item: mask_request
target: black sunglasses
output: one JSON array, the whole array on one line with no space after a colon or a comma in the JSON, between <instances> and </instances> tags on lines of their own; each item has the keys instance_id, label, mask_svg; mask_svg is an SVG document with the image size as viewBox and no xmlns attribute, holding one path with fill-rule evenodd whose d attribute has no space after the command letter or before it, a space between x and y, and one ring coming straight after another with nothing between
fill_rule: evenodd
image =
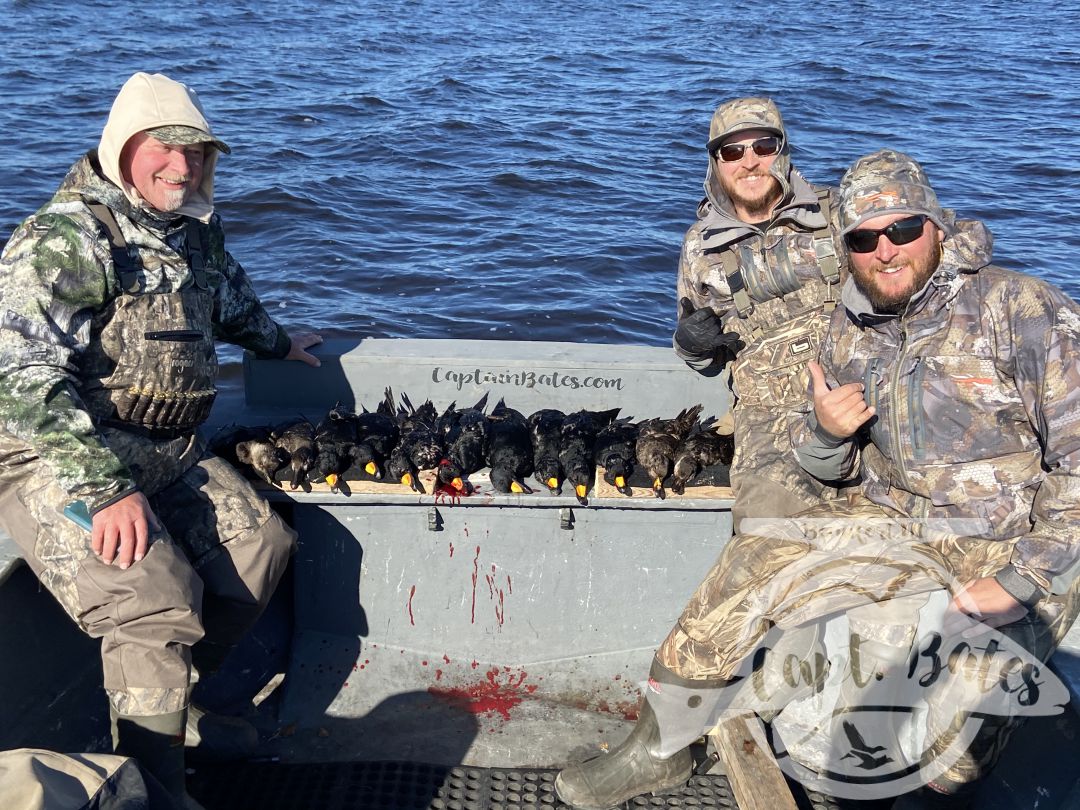
<instances>
[{"instance_id":1,"label":"black sunglasses","mask_svg":"<svg viewBox=\"0 0 1080 810\"><path fill-rule=\"evenodd\" d=\"M743 158L746 148L751 147L758 157L768 157L776 154L780 151L783 139L778 136L767 136L755 140L749 143L729 143L721 145L713 152L713 156L718 158L723 162L736 162Z\"/></svg>"},{"instance_id":2,"label":"black sunglasses","mask_svg":"<svg viewBox=\"0 0 1080 810\"><path fill-rule=\"evenodd\" d=\"M923 233L924 225L928 218L926 215L914 215L896 221L882 229L856 229L845 234L845 242L851 251L857 253L869 253L876 250L879 242L879 238L882 234L894 245L905 245L918 239Z\"/></svg>"}]
</instances>

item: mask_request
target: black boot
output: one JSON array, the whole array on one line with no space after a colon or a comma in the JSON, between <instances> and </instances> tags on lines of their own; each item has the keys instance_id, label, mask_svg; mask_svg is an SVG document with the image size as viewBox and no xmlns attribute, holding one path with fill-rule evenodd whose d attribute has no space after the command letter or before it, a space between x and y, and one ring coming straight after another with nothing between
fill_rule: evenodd
<instances>
[{"instance_id":1,"label":"black boot","mask_svg":"<svg viewBox=\"0 0 1080 810\"><path fill-rule=\"evenodd\" d=\"M688 745L704 733L701 717L709 712L706 697L718 700L723 683L713 685L681 679L654 661L649 679L660 683L653 696L662 716L658 718L651 699L643 700L638 720L629 737L611 752L565 769L556 777L555 786L560 800L579 810L606 810L644 793L658 793L686 783L692 775L694 763ZM665 757L661 751L675 747L675 752ZM686 690L693 690L693 694L687 701ZM664 685L675 687L664 692Z\"/></svg>"},{"instance_id":2,"label":"black boot","mask_svg":"<svg viewBox=\"0 0 1080 810\"><path fill-rule=\"evenodd\" d=\"M186 810L202 810L201 806L190 797L186 789L184 747L186 710L161 715L143 716L121 715L111 708L112 737L116 753L136 759L144 770L156 779L177 806Z\"/></svg>"},{"instance_id":3,"label":"black boot","mask_svg":"<svg viewBox=\"0 0 1080 810\"><path fill-rule=\"evenodd\" d=\"M189 708L187 716L185 746L193 757L211 761L225 761L245 759L254 755L258 748L259 742L258 732L254 725L244 718L211 713L193 703Z\"/></svg>"}]
</instances>

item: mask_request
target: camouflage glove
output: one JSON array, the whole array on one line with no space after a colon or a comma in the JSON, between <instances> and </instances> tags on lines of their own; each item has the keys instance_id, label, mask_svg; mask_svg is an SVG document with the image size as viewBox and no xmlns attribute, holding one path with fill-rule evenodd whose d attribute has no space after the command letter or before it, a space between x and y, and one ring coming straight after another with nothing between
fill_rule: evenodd
<instances>
[{"instance_id":1,"label":"camouflage glove","mask_svg":"<svg viewBox=\"0 0 1080 810\"><path fill-rule=\"evenodd\" d=\"M685 353L704 358L713 357L725 362L733 358L745 345L736 332L725 332L720 319L710 307L706 306L696 310L689 298L683 297L680 302L681 314L674 337L674 340Z\"/></svg>"}]
</instances>

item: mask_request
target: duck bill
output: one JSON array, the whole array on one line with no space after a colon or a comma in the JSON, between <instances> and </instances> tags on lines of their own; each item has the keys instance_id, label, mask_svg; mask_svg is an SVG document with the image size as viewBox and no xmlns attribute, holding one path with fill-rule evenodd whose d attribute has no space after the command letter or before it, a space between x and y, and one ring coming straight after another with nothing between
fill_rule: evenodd
<instances>
[{"instance_id":1,"label":"duck bill","mask_svg":"<svg viewBox=\"0 0 1080 810\"><path fill-rule=\"evenodd\" d=\"M337 474L331 473L325 476L325 480L331 489L336 489L338 482L339 478Z\"/></svg>"},{"instance_id":2,"label":"duck bill","mask_svg":"<svg viewBox=\"0 0 1080 810\"><path fill-rule=\"evenodd\" d=\"M458 491L462 491L464 488L464 483L462 477L454 477L451 482L451 486Z\"/></svg>"},{"instance_id":3,"label":"duck bill","mask_svg":"<svg viewBox=\"0 0 1080 810\"><path fill-rule=\"evenodd\" d=\"M510 485L510 491L516 493L521 494L526 492L525 488L521 484L516 481L512 481Z\"/></svg>"},{"instance_id":4,"label":"duck bill","mask_svg":"<svg viewBox=\"0 0 1080 810\"><path fill-rule=\"evenodd\" d=\"M614 480L616 488L621 491L625 488L626 484L624 476L616 476Z\"/></svg>"},{"instance_id":5,"label":"duck bill","mask_svg":"<svg viewBox=\"0 0 1080 810\"><path fill-rule=\"evenodd\" d=\"M550 490L554 491L558 491L560 487L559 479L553 476L546 479L545 483Z\"/></svg>"},{"instance_id":6,"label":"duck bill","mask_svg":"<svg viewBox=\"0 0 1080 810\"><path fill-rule=\"evenodd\" d=\"M664 490L662 480L659 478L654 479L652 488L653 488L655 496L661 499L665 499L666 495Z\"/></svg>"},{"instance_id":7,"label":"duck bill","mask_svg":"<svg viewBox=\"0 0 1080 810\"><path fill-rule=\"evenodd\" d=\"M578 498L583 498L586 496L588 489L585 485L580 484L575 486L575 492Z\"/></svg>"},{"instance_id":8,"label":"duck bill","mask_svg":"<svg viewBox=\"0 0 1080 810\"><path fill-rule=\"evenodd\" d=\"M377 476L378 474L378 468L374 461L369 461L364 467L365 472L370 475Z\"/></svg>"},{"instance_id":9,"label":"duck bill","mask_svg":"<svg viewBox=\"0 0 1080 810\"><path fill-rule=\"evenodd\" d=\"M413 484L413 477L410 473L406 472L401 476L400 483L406 486L411 488Z\"/></svg>"}]
</instances>

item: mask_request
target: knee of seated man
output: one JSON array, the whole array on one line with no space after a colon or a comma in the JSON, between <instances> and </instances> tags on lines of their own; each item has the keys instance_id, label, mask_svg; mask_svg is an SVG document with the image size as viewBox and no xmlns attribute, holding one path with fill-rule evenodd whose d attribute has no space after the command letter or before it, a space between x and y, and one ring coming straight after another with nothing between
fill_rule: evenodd
<instances>
[{"instance_id":1,"label":"knee of seated man","mask_svg":"<svg viewBox=\"0 0 1080 810\"><path fill-rule=\"evenodd\" d=\"M274 553L287 559L296 551L298 534L276 513L272 513L271 517L260 529L258 533L262 542L268 549L272 549Z\"/></svg>"}]
</instances>

